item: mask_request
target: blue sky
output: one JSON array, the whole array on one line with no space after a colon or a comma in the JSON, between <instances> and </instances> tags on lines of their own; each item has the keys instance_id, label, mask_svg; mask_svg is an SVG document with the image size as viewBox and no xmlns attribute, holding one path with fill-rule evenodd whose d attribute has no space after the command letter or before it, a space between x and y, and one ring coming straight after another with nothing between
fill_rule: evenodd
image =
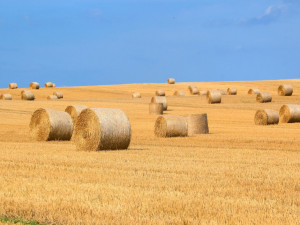
<instances>
[{"instance_id":1,"label":"blue sky","mask_svg":"<svg viewBox=\"0 0 300 225\"><path fill-rule=\"evenodd\" d=\"M205 81L254 80L300 78L300 0L239 0L130 0L75 0L71 1L51 0L38 1L34 0L0 0L0 87L7 87L9 82L17 82L20 87L27 87L31 81L37 81L42 84L47 81L53 81L59 86L98 85L109 84L165 82L168 77L175 77L177 82Z\"/></svg>"}]
</instances>

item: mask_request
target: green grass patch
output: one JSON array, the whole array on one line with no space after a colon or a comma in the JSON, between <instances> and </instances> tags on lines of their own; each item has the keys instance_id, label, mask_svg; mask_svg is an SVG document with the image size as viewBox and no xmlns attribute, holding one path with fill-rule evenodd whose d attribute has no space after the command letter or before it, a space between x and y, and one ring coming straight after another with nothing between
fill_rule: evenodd
<instances>
[{"instance_id":1,"label":"green grass patch","mask_svg":"<svg viewBox=\"0 0 300 225\"><path fill-rule=\"evenodd\" d=\"M43 225L35 221L24 221L23 219L19 218L12 218L4 217L0 217L0 222L2 223L6 223L8 222L16 224L18 223L26 225Z\"/></svg>"}]
</instances>

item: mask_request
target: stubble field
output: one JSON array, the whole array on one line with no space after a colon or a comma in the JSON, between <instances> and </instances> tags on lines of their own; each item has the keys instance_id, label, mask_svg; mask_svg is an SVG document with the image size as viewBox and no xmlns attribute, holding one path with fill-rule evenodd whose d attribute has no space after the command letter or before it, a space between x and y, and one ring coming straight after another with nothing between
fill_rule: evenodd
<instances>
[{"instance_id":1,"label":"stubble field","mask_svg":"<svg viewBox=\"0 0 300 225\"><path fill-rule=\"evenodd\" d=\"M237 88L238 96L222 96L222 104L208 105L204 96L189 96L187 87L192 83L162 84L139 84L104 86L54 88L64 93L64 100L49 101L45 98L55 90L50 88L32 91L36 97L35 101L20 101L21 88L16 90L0 89L0 93L12 93L13 101L0 101L0 217L21 218L26 221L34 220L44 224L278 224L300 224L300 123L288 124L281 123L275 126L254 126L254 115L257 109L273 109L278 111L283 104L300 104L300 80L281 81L194 83L202 90L233 87ZM129 150L89 152L77 151L74 143L67 141L36 142L30 139L29 124L33 111L39 108L50 108L63 111L68 105L82 104L92 108L120 108L127 114L131 123L132 135ZM148 105L156 89L162 89L166 91L169 107L165 114L174 115L187 115L195 113L207 113L209 125L210 134L183 138L158 138L154 136L154 124L157 117L148 114ZM246 94L249 88L258 88L262 91L270 91L274 97L272 103L256 103L255 96ZM277 96L277 87L285 82L294 86L294 94L290 97ZM174 90L180 90L186 93L186 97L172 97ZM136 91L142 92L142 99L132 99L130 94Z\"/></svg>"}]
</instances>

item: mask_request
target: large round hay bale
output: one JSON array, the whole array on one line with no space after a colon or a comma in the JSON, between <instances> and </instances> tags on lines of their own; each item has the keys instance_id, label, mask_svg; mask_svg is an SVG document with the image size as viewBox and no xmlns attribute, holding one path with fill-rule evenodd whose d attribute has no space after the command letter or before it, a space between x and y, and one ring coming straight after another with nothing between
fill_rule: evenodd
<instances>
[{"instance_id":1,"label":"large round hay bale","mask_svg":"<svg viewBox=\"0 0 300 225\"><path fill-rule=\"evenodd\" d=\"M50 95L46 98L49 100L57 100L59 98L55 95Z\"/></svg>"},{"instance_id":2,"label":"large round hay bale","mask_svg":"<svg viewBox=\"0 0 300 225\"><path fill-rule=\"evenodd\" d=\"M0 94L0 99L3 100L12 100L12 98L11 94Z\"/></svg>"},{"instance_id":3,"label":"large round hay bale","mask_svg":"<svg viewBox=\"0 0 300 225\"><path fill-rule=\"evenodd\" d=\"M227 91L223 89L217 89L217 91L219 91L221 95L227 95Z\"/></svg>"},{"instance_id":4,"label":"large round hay bale","mask_svg":"<svg viewBox=\"0 0 300 225\"><path fill-rule=\"evenodd\" d=\"M34 89L39 89L40 87L39 83L37 82L31 82L29 86L29 88Z\"/></svg>"},{"instance_id":5,"label":"large round hay bale","mask_svg":"<svg viewBox=\"0 0 300 225\"><path fill-rule=\"evenodd\" d=\"M54 86L55 85L51 82L47 82L46 84L45 82L45 88L53 88Z\"/></svg>"},{"instance_id":6,"label":"large round hay bale","mask_svg":"<svg viewBox=\"0 0 300 225\"><path fill-rule=\"evenodd\" d=\"M175 84L175 79L173 78L169 78L167 81L168 84Z\"/></svg>"},{"instance_id":7,"label":"large round hay bale","mask_svg":"<svg viewBox=\"0 0 300 225\"><path fill-rule=\"evenodd\" d=\"M58 111L50 109L46 109L40 108L34 112L31 118L30 125L30 134L33 139L39 141L62 140L70 140L73 132L73 125L71 117L68 113L62 111Z\"/></svg>"},{"instance_id":8,"label":"large round hay bale","mask_svg":"<svg viewBox=\"0 0 300 225\"><path fill-rule=\"evenodd\" d=\"M182 116L168 115L164 115L166 116L159 116L156 121L155 124L155 130L154 132L157 137L184 137L188 135L188 125L186 119Z\"/></svg>"},{"instance_id":9,"label":"large round hay bale","mask_svg":"<svg viewBox=\"0 0 300 225\"><path fill-rule=\"evenodd\" d=\"M165 96L165 91L160 89L161 90L157 90L155 93L156 96Z\"/></svg>"},{"instance_id":10,"label":"large round hay bale","mask_svg":"<svg viewBox=\"0 0 300 225\"><path fill-rule=\"evenodd\" d=\"M272 95L268 92L260 92L262 93L258 93L256 97L256 101L261 103L265 103L273 101L272 100Z\"/></svg>"},{"instance_id":11,"label":"large round hay bale","mask_svg":"<svg viewBox=\"0 0 300 225\"><path fill-rule=\"evenodd\" d=\"M258 125L263 125L278 124L279 122L279 115L277 111L269 109L266 109L262 110L258 110L255 115L254 120L255 124Z\"/></svg>"},{"instance_id":12,"label":"large round hay bale","mask_svg":"<svg viewBox=\"0 0 300 225\"><path fill-rule=\"evenodd\" d=\"M280 109L279 113L280 117L280 121L283 123L289 123L300 122L300 105L292 104L286 104L288 105L283 105Z\"/></svg>"},{"instance_id":13,"label":"large round hay bale","mask_svg":"<svg viewBox=\"0 0 300 225\"><path fill-rule=\"evenodd\" d=\"M163 105L164 112L166 110L167 110L168 105L167 100L165 96L154 96L153 98L152 96L151 103L162 103Z\"/></svg>"},{"instance_id":14,"label":"large round hay bale","mask_svg":"<svg viewBox=\"0 0 300 225\"><path fill-rule=\"evenodd\" d=\"M237 95L237 89L235 88L228 88L227 90L227 94L230 95Z\"/></svg>"},{"instance_id":15,"label":"large round hay bale","mask_svg":"<svg viewBox=\"0 0 300 225\"><path fill-rule=\"evenodd\" d=\"M35 100L35 98L34 94L30 91L26 90L22 90L21 93L21 99L23 100L27 100L31 101Z\"/></svg>"},{"instance_id":16,"label":"large round hay bale","mask_svg":"<svg viewBox=\"0 0 300 225\"><path fill-rule=\"evenodd\" d=\"M132 98L141 98L141 96L140 92L136 92L132 94Z\"/></svg>"},{"instance_id":17,"label":"large round hay bale","mask_svg":"<svg viewBox=\"0 0 300 225\"><path fill-rule=\"evenodd\" d=\"M59 99L63 98L63 93L61 92L56 92L58 91L54 92L53 91L53 95L57 96L58 100Z\"/></svg>"},{"instance_id":18,"label":"large round hay bale","mask_svg":"<svg viewBox=\"0 0 300 225\"><path fill-rule=\"evenodd\" d=\"M87 106L83 105L71 105L66 107L65 112L66 112L71 116L74 126L76 125L77 119L81 112L85 109L87 109Z\"/></svg>"},{"instance_id":19,"label":"large round hay bale","mask_svg":"<svg viewBox=\"0 0 300 225\"><path fill-rule=\"evenodd\" d=\"M17 89L18 87L17 83L10 83L9 85L9 89Z\"/></svg>"},{"instance_id":20,"label":"large round hay bale","mask_svg":"<svg viewBox=\"0 0 300 225\"><path fill-rule=\"evenodd\" d=\"M291 85L287 84L283 84L282 86L281 84L278 88L278 95L283 96L291 96L293 93L293 87Z\"/></svg>"},{"instance_id":21,"label":"large round hay bale","mask_svg":"<svg viewBox=\"0 0 300 225\"><path fill-rule=\"evenodd\" d=\"M221 103L221 99L222 97L221 93L217 90L211 90L213 91L208 91L207 94L207 100L209 104L212 104Z\"/></svg>"},{"instance_id":22,"label":"large round hay bale","mask_svg":"<svg viewBox=\"0 0 300 225\"><path fill-rule=\"evenodd\" d=\"M185 96L185 93L181 91L175 91L174 94L174 96Z\"/></svg>"},{"instance_id":23,"label":"large round hay bale","mask_svg":"<svg viewBox=\"0 0 300 225\"><path fill-rule=\"evenodd\" d=\"M93 151L104 150L127 149L130 143L131 137L131 126L129 120L127 116L121 109L117 109L93 108L83 110L79 116L75 128L75 143L78 150Z\"/></svg>"},{"instance_id":24,"label":"large round hay bale","mask_svg":"<svg viewBox=\"0 0 300 225\"><path fill-rule=\"evenodd\" d=\"M248 94L259 94L260 92L260 90L258 89L252 88L248 90Z\"/></svg>"},{"instance_id":25,"label":"large round hay bale","mask_svg":"<svg viewBox=\"0 0 300 225\"><path fill-rule=\"evenodd\" d=\"M188 88L190 92L190 94L194 95L198 95L199 93L199 91L198 87L194 85L190 85Z\"/></svg>"},{"instance_id":26,"label":"large round hay bale","mask_svg":"<svg viewBox=\"0 0 300 225\"><path fill-rule=\"evenodd\" d=\"M164 108L163 107L163 103L149 103L149 114L156 115L162 115L163 113Z\"/></svg>"},{"instance_id":27,"label":"large round hay bale","mask_svg":"<svg viewBox=\"0 0 300 225\"><path fill-rule=\"evenodd\" d=\"M208 122L207 118L207 114L206 113L204 114L195 114L187 116L186 118L188 126L188 136L191 136L197 134L208 134L209 132Z\"/></svg>"},{"instance_id":28,"label":"large round hay bale","mask_svg":"<svg viewBox=\"0 0 300 225\"><path fill-rule=\"evenodd\" d=\"M207 95L208 90L207 92L207 90L201 90L200 92L199 90L199 95Z\"/></svg>"}]
</instances>

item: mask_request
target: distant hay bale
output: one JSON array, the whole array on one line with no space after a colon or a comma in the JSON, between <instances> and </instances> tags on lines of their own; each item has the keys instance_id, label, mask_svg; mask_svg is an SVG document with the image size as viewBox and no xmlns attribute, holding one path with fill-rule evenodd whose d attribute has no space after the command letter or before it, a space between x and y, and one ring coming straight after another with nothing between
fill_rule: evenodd
<instances>
[{"instance_id":1,"label":"distant hay bale","mask_svg":"<svg viewBox=\"0 0 300 225\"><path fill-rule=\"evenodd\" d=\"M17 89L18 87L17 83L10 83L9 85L9 89Z\"/></svg>"},{"instance_id":2,"label":"distant hay bale","mask_svg":"<svg viewBox=\"0 0 300 225\"><path fill-rule=\"evenodd\" d=\"M206 113L204 114L195 114L187 116L186 118L188 126L188 136L191 136L197 134L208 134L209 132L208 122L207 118L207 114Z\"/></svg>"},{"instance_id":3,"label":"distant hay bale","mask_svg":"<svg viewBox=\"0 0 300 225\"><path fill-rule=\"evenodd\" d=\"M164 110L163 105L163 103L149 103L149 114L156 115L162 115Z\"/></svg>"},{"instance_id":4,"label":"distant hay bale","mask_svg":"<svg viewBox=\"0 0 300 225\"><path fill-rule=\"evenodd\" d=\"M258 94L261 92L259 91L261 90L252 88L248 90L248 94Z\"/></svg>"},{"instance_id":5,"label":"distant hay bale","mask_svg":"<svg viewBox=\"0 0 300 225\"><path fill-rule=\"evenodd\" d=\"M207 95L208 90L207 92L207 90L201 90L200 92L199 90L199 95Z\"/></svg>"},{"instance_id":6,"label":"distant hay bale","mask_svg":"<svg viewBox=\"0 0 300 225\"><path fill-rule=\"evenodd\" d=\"M31 82L29 86L29 88L34 89L39 89L40 87L39 83L35 82Z\"/></svg>"},{"instance_id":7,"label":"distant hay bale","mask_svg":"<svg viewBox=\"0 0 300 225\"><path fill-rule=\"evenodd\" d=\"M73 132L73 125L71 117L68 113L62 111L58 111L50 109L46 109L40 108L34 112L31 118L30 125L30 134L33 139L37 141L63 140L70 140Z\"/></svg>"},{"instance_id":8,"label":"distant hay bale","mask_svg":"<svg viewBox=\"0 0 300 225\"><path fill-rule=\"evenodd\" d=\"M11 94L0 94L0 99L3 100L12 100L12 98Z\"/></svg>"},{"instance_id":9,"label":"distant hay bale","mask_svg":"<svg viewBox=\"0 0 300 225\"><path fill-rule=\"evenodd\" d=\"M54 84L53 82L53 88L57 87L56 86L55 82Z\"/></svg>"},{"instance_id":10,"label":"distant hay bale","mask_svg":"<svg viewBox=\"0 0 300 225\"><path fill-rule=\"evenodd\" d=\"M92 151L105 150L127 149L130 143L131 137L131 126L129 120L127 116L122 110L118 109L93 108L91 109L86 109L81 112L77 120L75 128L75 143L78 150Z\"/></svg>"},{"instance_id":11,"label":"distant hay bale","mask_svg":"<svg viewBox=\"0 0 300 225\"><path fill-rule=\"evenodd\" d=\"M45 83L45 88L51 88L55 87L55 83L54 85L52 82L49 82Z\"/></svg>"},{"instance_id":12,"label":"distant hay bale","mask_svg":"<svg viewBox=\"0 0 300 225\"><path fill-rule=\"evenodd\" d=\"M282 86L281 84L278 88L278 95L283 96L291 96L293 93L293 87L291 85L287 84L283 84Z\"/></svg>"},{"instance_id":13,"label":"distant hay bale","mask_svg":"<svg viewBox=\"0 0 300 225\"><path fill-rule=\"evenodd\" d=\"M199 90L197 86L195 85L190 85L188 88L190 92L190 94L194 95L198 95L199 94Z\"/></svg>"},{"instance_id":14,"label":"distant hay bale","mask_svg":"<svg viewBox=\"0 0 300 225\"><path fill-rule=\"evenodd\" d=\"M53 91L53 95L57 96L58 100L59 99L63 98L63 93L61 92L56 92L58 91L54 92Z\"/></svg>"},{"instance_id":15,"label":"distant hay bale","mask_svg":"<svg viewBox=\"0 0 300 225\"><path fill-rule=\"evenodd\" d=\"M66 107L65 112L66 112L71 116L74 126L76 125L77 119L81 112L85 109L87 109L87 106L83 105L71 105Z\"/></svg>"},{"instance_id":16,"label":"distant hay bale","mask_svg":"<svg viewBox=\"0 0 300 225\"><path fill-rule=\"evenodd\" d=\"M300 105L292 104L286 104L281 107L279 113L280 117L280 121L283 123L289 123L300 122Z\"/></svg>"},{"instance_id":17,"label":"distant hay bale","mask_svg":"<svg viewBox=\"0 0 300 225\"><path fill-rule=\"evenodd\" d=\"M188 135L188 126L187 122L185 118L181 116L167 115L163 116L159 116L156 121L155 124L155 130L154 132L157 137L184 137Z\"/></svg>"},{"instance_id":18,"label":"distant hay bale","mask_svg":"<svg viewBox=\"0 0 300 225\"><path fill-rule=\"evenodd\" d=\"M59 98L55 95L50 95L46 98L49 100L57 100Z\"/></svg>"},{"instance_id":19,"label":"distant hay bale","mask_svg":"<svg viewBox=\"0 0 300 225\"><path fill-rule=\"evenodd\" d=\"M263 125L278 124L279 122L279 115L277 111L269 109L266 109L262 110L258 110L255 115L254 120L255 124L258 125Z\"/></svg>"},{"instance_id":20,"label":"distant hay bale","mask_svg":"<svg viewBox=\"0 0 300 225\"><path fill-rule=\"evenodd\" d=\"M185 93L181 91L175 91L174 94L174 96L185 96Z\"/></svg>"},{"instance_id":21,"label":"distant hay bale","mask_svg":"<svg viewBox=\"0 0 300 225\"><path fill-rule=\"evenodd\" d=\"M230 95L237 95L237 89L235 88L228 88L227 90L227 94Z\"/></svg>"},{"instance_id":22,"label":"distant hay bale","mask_svg":"<svg viewBox=\"0 0 300 225\"><path fill-rule=\"evenodd\" d=\"M262 93L258 93L256 97L256 101L261 103L265 103L273 101L272 100L272 95L268 92L260 92Z\"/></svg>"},{"instance_id":23,"label":"distant hay bale","mask_svg":"<svg viewBox=\"0 0 300 225\"><path fill-rule=\"evenodd\" d=\"M175 79L173 78L169 78L167 81L168 84L175 84Z\"/></svg>"},{"instance_id":24,"label":"distant hay bale","mask_svg":"<svg viewBox=\"0 0 300 225\"><path fill-rule=\"evenodd\" d=\"M132 94L132 98L141 98L141 96L140 92L136 92Z\"/></svg>"},{"instance_id":25,"label":"distant hay bale","mask_svg":"<svg viewBox=\"0 0 300 225\"><path fill-rule=\"evenodd\" d=\"M21 99L23 100L27 100L31 101L35 100L35 96L34 95L31 91L27 90L22 90L21 93Z\"/></svg>"},{"instance_id":26,"label":"distant hay bale","mask_svg":"<svg viewBox=\"0 0 300 225\"><path fill-rule=\"evenodd\" d=\"M221 103L221 99L222 97L221 93L217 90L211 90L213 91L208 91L207 94L207 100L209 104L212 104Z\"/></svg>"},{"instance_id":27,"label":"distant hay bale","mask_svg":"<svg viewBox=\"0 0 300 225\"><path fill-rule=\"evenodd\" d=\"M163 105L163 109L164 111L167 110L168 105L167 100L165 96L154 96L153 98L152 96L151 103L162 103Z\"/></svg>"},{"instance_id":28,"label":"distant hay bale","mask_svg":"<svg viewBox=\"0 0 300 225\"><path fill-rule=\"evenodd\" d=\"M227 95L227 94L226 90L222 89L217 89L217 91L219 91L221 95Z\"/></svg>"},{"instance_id":29,"label":"distant hay bale","mask_svg":"<svg viewBox=\"0 0 300 225\"><path fill-rule=\"evenodd\" d=\"M155 93L156 96L165 96L165 91L160 89L161 90L157 90Z\"/></svg>"}]
</instances>

